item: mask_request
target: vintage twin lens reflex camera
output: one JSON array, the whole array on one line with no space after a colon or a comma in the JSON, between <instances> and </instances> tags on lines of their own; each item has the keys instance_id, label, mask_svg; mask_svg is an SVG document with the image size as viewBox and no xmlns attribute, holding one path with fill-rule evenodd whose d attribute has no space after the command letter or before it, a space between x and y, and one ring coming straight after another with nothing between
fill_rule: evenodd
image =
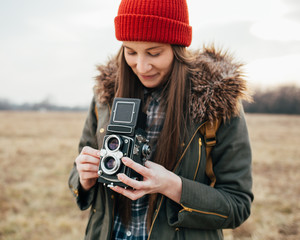
<instances>
[{"instance_id":1,"label":"vintage twin lens reflex camera","mask_svg":"<svg viewBox=\"0 0 300 240\"><path fill-rule=\"evenodd\" d=\"M150 157L151 151L150 147L146 138L145 126L146 122L146 114L141 111L141 100L132 98L115 98L113 103L111 116L110 117L110 121L107 127L107 131L104 137L102 149L100 151L100 161L98 173L98 182L101 182L109 186L118 186L127 187L127 185L119 181L117 177L117 173L124 173L131 178L142 180L142 176L130 168L127 167L122 163L121 158L125 156L140 164L144 165L144 162Z\"/></svg>"}]
</instances>

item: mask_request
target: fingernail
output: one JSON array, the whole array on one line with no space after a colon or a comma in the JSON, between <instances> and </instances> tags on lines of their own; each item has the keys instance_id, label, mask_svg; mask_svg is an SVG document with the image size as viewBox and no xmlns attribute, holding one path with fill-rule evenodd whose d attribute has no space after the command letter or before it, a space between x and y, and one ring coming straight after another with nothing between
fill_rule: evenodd
<instances>
[{"instance_id":1,"label":"fingernail","mask_svg":"<svg viewBox=\"0 0 300 240\"><path fill-rule=\"evenodd\" d=\"M121 180L124 178L122 174L117 174L118 179Z\"/></svg>"}]
</instances>

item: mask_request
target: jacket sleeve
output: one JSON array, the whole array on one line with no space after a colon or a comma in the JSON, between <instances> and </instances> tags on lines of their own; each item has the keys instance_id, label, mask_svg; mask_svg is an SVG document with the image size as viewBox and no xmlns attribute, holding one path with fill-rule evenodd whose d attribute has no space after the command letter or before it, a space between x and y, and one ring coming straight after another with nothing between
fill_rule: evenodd
<instances>
[{"instance_id":1,"label":"jacket sleeve","mask_svg":"<svg viewBox=\"0 0 300 240\"><path fill-rule=\"evenodd\" d=\"M93 200L95 193L96 186L95 188L95 186L91 189L88 191L84 191L81 187L79 180L79 176L78 172L76 168L76 163L74 162L69 178L69 187L71 191L76 199L76 201L80 209L83 210L87 209L91 204ZM97 124L97 120L94 111L95 103L94 99L93 99L90 106L86 120L84 126L81 138L80 137L79 148L78 147L79 152L79 154L84 146L89 146L96 149L98 147L96 135Z\"/></svg>"},{"instance_id":2,"label":"jacket sleeve","mask_svg":"<svg viewBox=\"0 0 300 240\"><path fill-rule=\"evenodd\" d=\"M253 200L252 188L251 165L251 151L247 128L243 111L239 117L235 117L221 125L217 133L217 143L212 152L214 171L217 181L214 188L196 181L181 177L182 183L181 206L168 199L167 210L169 216L168 221L171 226L193 228L210 230L214 229L235 228L244 222L250 216L250 207Z\"/></svg>"}]
</instances>

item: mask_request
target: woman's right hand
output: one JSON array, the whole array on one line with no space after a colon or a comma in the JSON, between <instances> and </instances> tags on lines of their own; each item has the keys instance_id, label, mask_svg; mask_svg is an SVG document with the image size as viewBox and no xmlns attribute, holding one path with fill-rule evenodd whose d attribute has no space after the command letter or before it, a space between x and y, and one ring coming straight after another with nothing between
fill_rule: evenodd
<instances>
[{"instance_id":1,"label":"woman's right hand","mask_svg":"<svg viewBox=\"0 0 300 240\"><path fill-rule=\"evenodd\" d=\"M78 174L79 172L80 183L83 189L87 191L88 190L92 188L95 184L98 178L98 170L100 159L100 151L87 146L85 146L82 150L80 154L78 156L75 161L76 163Z\"/></svg>"}]
</instances>

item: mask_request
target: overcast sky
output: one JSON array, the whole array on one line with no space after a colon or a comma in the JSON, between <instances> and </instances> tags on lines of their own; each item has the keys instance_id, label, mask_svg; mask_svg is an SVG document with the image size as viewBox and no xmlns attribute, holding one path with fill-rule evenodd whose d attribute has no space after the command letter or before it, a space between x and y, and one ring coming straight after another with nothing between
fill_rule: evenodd
<instances>
[{"instance_id":1,"label":"overcast sky","mask_svg":"<svg viewBox=\"0 0 300 240\"><path fill-rule=\"evenodd\" d=\"M115 39L113 21L121 0L0 0L0 99L7 99L15 103L28 102L38 102L45 99L49 99L55 103L69 106L86 105L90 102L92 95L92 88L96 74L96 65L105 63L110 55L114 55L122 44ZM215 43L217 47L228 49L237 59L246 63L245 71L251 85L267 88L280 84L294 83L300 86L300 0L187 0L190 13L190 23L193 28L193 34L192 49L200 48L205 44Z\"/></svg>"}]
</instances>

